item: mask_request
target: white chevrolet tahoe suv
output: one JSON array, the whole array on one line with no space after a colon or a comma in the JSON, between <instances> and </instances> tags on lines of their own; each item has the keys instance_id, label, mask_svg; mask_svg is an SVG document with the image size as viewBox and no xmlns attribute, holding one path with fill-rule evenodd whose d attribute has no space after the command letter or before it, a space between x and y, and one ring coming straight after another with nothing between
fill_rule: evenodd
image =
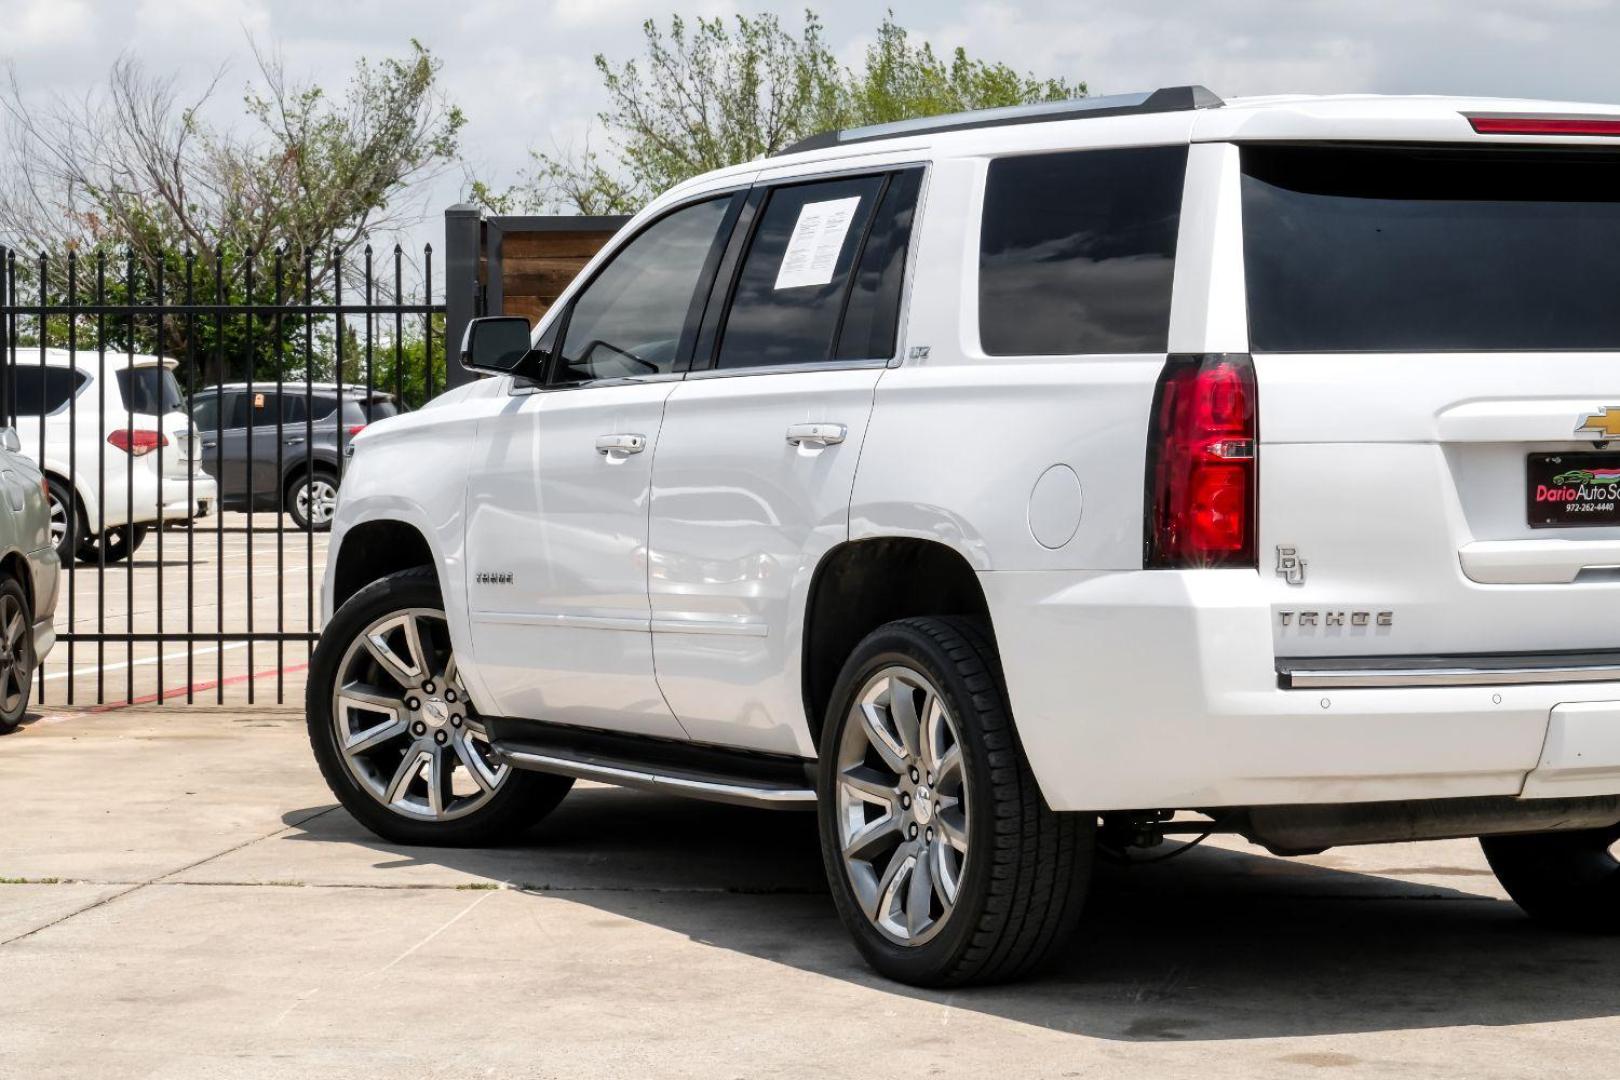
<instances>
[{"instance_id":1,"label":"white chevrolet tahoe suv","mask_svg":"<svg viewBox=\"0 0 1620 1080\"><path fill-rule=\"evenodd\" d=\"M1286 855L1357 843L1479 836L1503 885L1532 916L1563 926L1620 931L1620 924L1620 411L1620 108L1518 101L1359 97L1220 100L1198 87L840 131L682 184L644 209L574 282L531 335L522 319L479 319L466 333L464 363L496 375L359 435L332 532L324 630L309 677L309 731L327 781L356 818L395 843L494 842L553 809L576 777L766 807L816 806L832 897L862 952L885 975L927 986L1011 978L1057 952L1078 919L1094 857L1175 834L1233 832Z\"/></svg>"}]
</instances>

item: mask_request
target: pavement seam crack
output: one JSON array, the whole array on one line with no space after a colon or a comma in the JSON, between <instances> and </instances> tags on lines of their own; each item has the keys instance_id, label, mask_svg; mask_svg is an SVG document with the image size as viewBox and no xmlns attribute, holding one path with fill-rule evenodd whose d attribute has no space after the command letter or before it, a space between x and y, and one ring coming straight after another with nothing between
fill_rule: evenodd
<instances>
[{"instance_id":1,"label":"pavement seam crack","mask_svg":"<svg viewBox=\"0 0 1620 1080\"><path fill-rule=\"evenodd\" d=\"M127 888L69 912L42 925L0 941L0 948L19 942L125 897L150 885L165 883L166 879L206 864L259 842L291 831L338 808L332 805L313 812L266 834L243 841L228 848L151 878L137 882Z\"/></svg>"}]
</instances>

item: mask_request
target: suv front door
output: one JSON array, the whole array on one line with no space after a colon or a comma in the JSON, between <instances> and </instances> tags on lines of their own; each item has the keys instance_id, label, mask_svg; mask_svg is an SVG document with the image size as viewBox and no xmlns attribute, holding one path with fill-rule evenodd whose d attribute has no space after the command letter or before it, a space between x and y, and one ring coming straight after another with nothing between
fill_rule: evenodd
<instances>
[{"instance_id":1,"label":"suv front door","mask_svg":"<svg viewBox=\"0 0 1620 1080\"><path fill-rule=\"evenodd\" d=\"M803 717L800 665L805 585L824 553L848 538L848 511L854 478L878 380L896 348L901 289L922 171L912 170L758 187L750 195L751 236L740 226L721 271L691 371L666 402L653 482L649 585L658 686L693 740L813 757Z\"/></svg>"},{"instance_id":2,"label":"suv front door","mask_svg":"<svg viewBox=\"0 0 1620 1080\"><path fill-rule=\"evenodd\" d=\"M488 698L479 708L506 715L674 738L685 736L660 694L653 673L647 592L647 537L651 474L664 405L690 353L708 286L741 195L725 195L681 207L651 223L613 255L558 316L560 340L550 349L544 386L516 389L496 415L482 420L468 488L466 578L478 678Z\"/></svg>"}]
</instances>

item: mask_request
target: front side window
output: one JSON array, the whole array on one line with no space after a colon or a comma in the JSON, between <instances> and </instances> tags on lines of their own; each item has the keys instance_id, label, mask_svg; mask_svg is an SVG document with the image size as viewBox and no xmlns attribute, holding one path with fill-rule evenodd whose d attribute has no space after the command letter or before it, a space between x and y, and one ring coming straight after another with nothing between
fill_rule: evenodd
<instances>
[{"instance_id":1,"label":"front side window","mask_svg":"<svg viewBox=\"0 0 1620 1080\"><path fill-rule=\"evenodd\" d=\"M1187 155L1186 146L1090 150L1003 158L989 165L981 231L979 279L980 343L987 354L1010 356L1164 352L1167 347L1172 280Z\"/></svg>"},{"instance_id":2,"label":"front side window","mask_svg":"<svg viewBox=\"0 0 1620 1080\"><path fill-rule=\"evenodd\" d=\"M778 187L770 192L742 264L721 341L717 364L721 369L819 362L831 358L853 267L884 184L884 177L875 176Z\"/></svg>"},{"instance_id":3,"label":"front side window","mask_svg":"<svg viewBox=\"0 0 1620 1080\"><path fill-rule=\"evenodd\" d=\"M1615 303L1615 282L1620 276L1620 153L1510 148L1291 146L1248 145L1241 148L1244 251L1251 348L1273 352L1557 350L1620 350L1620 304Z\"/></svg>"},{"instance_id":4,"label":"front side window","mask_svg":"<svg viewBox=\"0 0 1620 1080\"><path fill-rule=\"evenodd\" d=\"M552 382L571 383L602 379L640 377L671 372L695 328L693 309L709 258L715 247L732 196L726 196L682 208L657 221L621 248L574 300Z\"/></svg>"}]
</instances>

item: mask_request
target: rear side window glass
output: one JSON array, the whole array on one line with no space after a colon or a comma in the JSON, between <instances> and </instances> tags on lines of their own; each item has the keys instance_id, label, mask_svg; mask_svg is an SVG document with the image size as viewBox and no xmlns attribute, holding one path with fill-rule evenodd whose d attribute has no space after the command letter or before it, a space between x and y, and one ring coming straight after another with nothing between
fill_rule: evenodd
<instances>
[{"instance_id":1,"label":"rear side window glass","mask_svg":"<svg viewBox=\"0 0 1620 1080\"><path fill-rule=\"evenodd\" d=\"M194 423L200 431L215 431L242 428L246 426L247 405L245 395L238 391L204 390L198 392L191 402L191 415Z\"/></svg>"},{"instance_id":2,"label":"rear side window glass","mask_svg":"<svg viewBox=\"0 0 1620 1080\"><path fill-rule=\"evenodd\" d=\"M1620 155L1609 152L1446 147L1245 146L1241 151L1244 247L1251 348L1273 352L1560 350L1620 349L1620 311L1615 284L1620 278Z\"/></svg>"},{"instance_id":3,"label":"rear side window glass","mask_svg":"<svg viewBox=\"0 0 1620 1080\"><path fill-rule=\"evenodd\" d=\"M14 392L15 414L20 417L43 417L65 407L73 395L88 379L80 373L67 368L51 367L30 367L22 363L14 367Z\"/></svg>"},{"instance_id":4,"label":"rear side window glass","mask_svg":"<svg viewBox=\"0 0 1620 1080\"><path fill-rule=\"evenodd\" d=\"M894 175L884 193L852 281L848 303L834 356L839 360L889 358L894 355L903 281L913 222L923 174L919 168Z\"/></svg>"},{"instance_id":5,"label":"rear side window glass","mask_svg":"<svg viewBox=\"0 0 1620 1080\"><path fill-rule=\"evenodd\" d=\"M1187 153L1185 146L1077 151L1003 158L989 165L980 244L979 317L982 348L990 355L1049 355L1163 352L1167 349L1171 289Z\"/></svg>"},{"instance_id":6,"label":"rear side window glass","mask_svg":"<svg viewBox=\"0 0 1620 1080\"><path fill-rule=\"evenodd\" d=\"M851 274L885 180L876 176L779 187L770 192L742 264L720 345L717 367L732 368L822 362L831 358Z\"/></svg>"},{"instance_id":7,"label":"rear side window glass","mask_svg":"<svg viewBox=\"0 0 1620 1080\"><path fill-rule=\"evenodd\" d=\"M553 381L563 383L664 374L673 370L689 333L695 334L694 301L732 197L726 196L682 208L657 221L616 252L603 270L581 291L573 303Z\"/></svg>"},{"instance_id":8,"label":"rear side window glass","mask_svg":"<svg viewBox=\"0 0 1620 1080\"><path fill-rule=\"evenodd\" d=\"M157 415L183 410L184 399L177 381L172 371L159 365L116 370L116 380L126 409L130 412Z\"/></svg>"}]
</instances>

